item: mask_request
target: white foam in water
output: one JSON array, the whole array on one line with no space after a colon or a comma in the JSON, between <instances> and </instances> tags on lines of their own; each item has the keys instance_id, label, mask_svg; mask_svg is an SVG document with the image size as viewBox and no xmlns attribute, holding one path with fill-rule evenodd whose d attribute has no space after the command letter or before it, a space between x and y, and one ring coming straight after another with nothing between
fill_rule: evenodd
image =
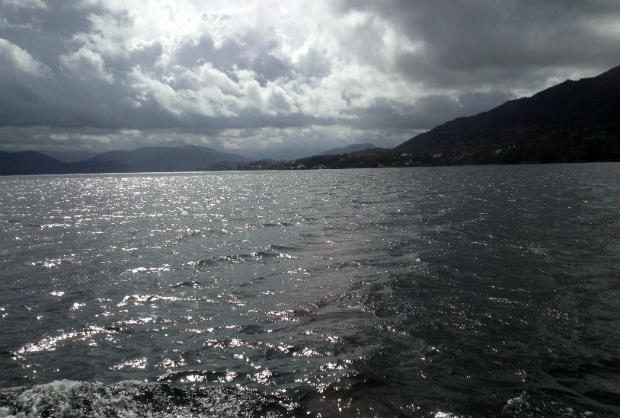
<instances>
[{"instance_id":1,"label":"white foam in water","mask_svg":"<svg viewBox=\"0 0 620 418\"><path fill-rule=\"evenodd\" d=\"M102 384L96 383L88 383L66 380L62 380L36 386L24 391L17 396L12 407L0 406L0 418L35 418L43 416L50 416L60 418L67 417L94 416L107 417L105 416L136 417L136 405L131 397L118 393L114 393L108 388Z\"/></svg>"},{"instance_id":2,"label":"white foam in water","mask_svg":"<svg viewBox=\"0 0 620 418\"><path fill-rule=\"evenodd\" d=\"M434 418L459 418L459 416L454 414L440 411L439 411L434 414Z\"/></svg>"},{"instance_id":3,"label":"white foam in water","mask_svg":"<svg viewBox=\"0 0 620 418\"><path fill-rule=\"evenodd\" d=\"M527 397L526 393L522 392L519 396L514 398L508 399L504 407L502 412L506 414L513 414L517 416L525 409L529 408L530 406L526 399Z\"/></svg>"},{"instance_id":4,"label":"white foam in water","mask_svg":"<svg viewBox=\"0 0 620 418\"><path fill-rule=\"evenodd\" d=\"M26 389L22 387L0 390L0 418L36 418L43 417L66 418L139 418L177 418L201 416L206 418L243 416L286 417L293 416L298 405L282 394L274 395L267 395L237 385L233 387L189 388L182 389L164 384L145 383L136 381L123 381L112 385L66 380L60 380ZM233 378L234 373L228 373L223 378L227 383L229 378Z\"/></svg>"}]
</instances>

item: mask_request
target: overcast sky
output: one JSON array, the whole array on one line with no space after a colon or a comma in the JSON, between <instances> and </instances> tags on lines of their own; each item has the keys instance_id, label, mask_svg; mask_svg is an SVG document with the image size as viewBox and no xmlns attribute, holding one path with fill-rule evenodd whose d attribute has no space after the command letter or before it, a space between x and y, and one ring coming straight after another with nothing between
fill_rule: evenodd
<instances>
[{"instance_id":1,"label":"overcast sky","mask_svg":"<svg viewBox=\"0 0 620 418\"><path fill-rule=\"evenodd\" d=\"M593 76L619 64L620 14L617 0L455 0L447 1L375 0L244 1L168 0L0 0L0 150L100 151L186 143L204 145L257 157L269 154L279 157L292 157L364 141L389 148L444 121L486 110L511 98L528 95L563 80Z\"/></svg>"}]
</instances>

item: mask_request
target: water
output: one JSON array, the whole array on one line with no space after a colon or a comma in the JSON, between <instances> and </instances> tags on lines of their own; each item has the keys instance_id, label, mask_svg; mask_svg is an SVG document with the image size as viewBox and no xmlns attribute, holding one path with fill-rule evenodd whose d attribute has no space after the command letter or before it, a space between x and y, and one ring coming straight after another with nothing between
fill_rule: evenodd
<instances>
[{"instance_id":1,"label":"water","mask_svg":"<svg viewBox=\"0 0 620 418\"><path fill-rule=\"evenodd\" d=\"M10 177L0 181L0 416L194 416L525 417L617 417L620 413L619 164L459 167L292 172L199 173Z\"/></svg>"}]
</instances>

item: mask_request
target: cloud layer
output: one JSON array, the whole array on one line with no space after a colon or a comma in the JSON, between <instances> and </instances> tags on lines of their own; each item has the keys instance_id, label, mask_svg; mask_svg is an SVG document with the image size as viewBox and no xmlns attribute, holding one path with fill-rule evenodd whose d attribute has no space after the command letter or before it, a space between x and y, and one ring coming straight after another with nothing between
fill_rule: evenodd
<instances>
[{"instance_id":1,"label":"cloud layer","mask_svg":"<svg viewBox=\"0 0 620 418\"><path fill-rule=\"evenodd\" d=\"M393 0L380 1L178 1L174 2L102 0L5 0L0 3L0 149L103 150L169 143L203 144L257 156L263 153L286 157L358 142L374 142L378 145L393 146L423 130L454 117L480 112L516 96L526 95L561 80L593 75L618 64L617 46L620 36L620 23L616 1L504 1L479 0L448 2Z\"/></svg>"}]
</instances>

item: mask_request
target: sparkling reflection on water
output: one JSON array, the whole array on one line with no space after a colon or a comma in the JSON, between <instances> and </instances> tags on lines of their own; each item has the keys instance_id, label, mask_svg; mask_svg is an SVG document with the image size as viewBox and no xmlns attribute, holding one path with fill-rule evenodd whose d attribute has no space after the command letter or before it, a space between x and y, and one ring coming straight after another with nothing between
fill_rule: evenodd
<instances>
[{"instance_id":1,"label":"sparkling reflection on water","mask_svg":"<svg viewBox=\"0 0 620 418\"><path fill-rule=\"evenodd\" d=\"M443 414L527 416L586 415L613 416L618 414L619 289L618 218L620 177L617 164L473 167L295 172L202 173L17 177L1 179L0 386L29 386L61 379L109 384L133 380L167 383L182 388L243 388L286 397L304 413L355 416L439 416Z\"/></svg>"}]
</instances>

